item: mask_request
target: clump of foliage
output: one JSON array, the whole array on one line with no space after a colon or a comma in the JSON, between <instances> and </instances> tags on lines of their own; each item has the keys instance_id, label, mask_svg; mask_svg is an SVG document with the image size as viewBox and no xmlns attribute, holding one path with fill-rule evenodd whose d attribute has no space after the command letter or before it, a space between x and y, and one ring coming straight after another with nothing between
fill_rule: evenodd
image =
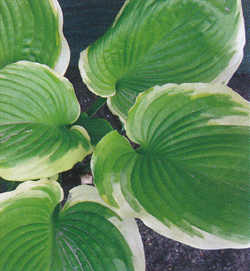
<instances>
[{"instance_id":1,"label":"clump of foliage","mask_svg":"<svg viewBox=\"0 0 250 271\"><path fill-rule=\"evenodd\" d=\"M212 1L134 0L126 1L109 30L98 40L80 54L79 67L83 80L91 92L101 97L88 113L81 112L72 84L63 76L69 64L70 52L62 31L63 17L57 0L24 1L0 0L0 176L10 184L14 181L22 182L16 189L0 194L0 270L145 270L143 247L135 218L139 218L148 226L165 236L194 247L206 249L249 247L249 103L226 85L242 60L245 40L241 1ZM71 190L65 204L61 208L64 197L63 189L57 180L60 173L70 169L91 153L91 169L94 179L94 186L80 185ZM106 100L110 109L123 122L127 138L114 131L107 121L89 117ZM139 145L135 150L127 139Z\"/></svg>"}]
</instances>

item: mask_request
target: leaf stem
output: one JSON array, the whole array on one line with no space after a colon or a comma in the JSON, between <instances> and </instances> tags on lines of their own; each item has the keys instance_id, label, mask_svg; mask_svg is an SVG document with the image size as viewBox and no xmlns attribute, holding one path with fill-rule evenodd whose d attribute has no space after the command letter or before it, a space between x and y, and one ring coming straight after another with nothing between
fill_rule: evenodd
<instances>
[{"instance_id":1,"label":"leaf stem","mask_svg":"<svg viewBox=\"0 0 250 271\"><path fill-rule=\"evenodd\" d=\"M89 117L91 117L105 104L107 99L105 98L99 97L86 112Z\"/></svg>"}]
</instances>

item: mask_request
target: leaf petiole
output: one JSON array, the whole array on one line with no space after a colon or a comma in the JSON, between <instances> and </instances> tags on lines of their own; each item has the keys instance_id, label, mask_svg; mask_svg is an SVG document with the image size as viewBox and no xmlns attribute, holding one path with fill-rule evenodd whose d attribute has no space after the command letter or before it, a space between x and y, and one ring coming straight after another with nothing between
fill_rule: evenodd
<instances>
[{"instance_id":1,"label":"leaf petiole","mask_svg":"<svg viewBox=\"0 0 250 271\"><path fill-rule=\"evenodd\" d=\"M106 103L107 99L105 98L99 97L86 112L89 117L91 117Z\"/></svg>"}]
</instances>

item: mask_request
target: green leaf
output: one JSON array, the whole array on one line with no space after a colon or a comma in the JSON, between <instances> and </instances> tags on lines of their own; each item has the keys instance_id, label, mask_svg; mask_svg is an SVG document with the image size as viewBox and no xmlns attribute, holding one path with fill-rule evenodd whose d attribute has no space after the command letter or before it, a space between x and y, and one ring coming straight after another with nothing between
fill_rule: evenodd
<instances>
[{"instance_id":1,"label":"green leaf","mask_svg":"<svg viewBox=\"0 0 250 271\"><path fill-rule=\"evenodd\" d=\"M59 72L59 73L64 74L69 63L70 53L68 44L63 34L63 17L61 9L57 0L24 0L20 1L16 0L0 0L0 69L4 67L8 64L16 62L20 60L25 60L37 62L47 65Z\"/></svg>"},{"instance_id":2,"label":"green leaf","mask_svg":"<svg viewBox=\"0 0 250 271\"><path fill-rule=\"evenodd\" d=\"M135 104L129 113L126 128L127 134L130 140L140 145L138 149L134 150L126 139L116 132L111 132L100 141L95 150L92 157L92 167L94 178L94 182L100 194L106 202L115 207L121 216L138 217L154 230L168 237L192 246L204 249L233 248L249 247L250 231L249 208L250 204L249 169L249 142L250 138L249 129L249 103L236 93L226 86L200 83L190 83L181 85L171 84L153 88L139 95Z\"/></svg>"},{"instance_id":3,"label":"green leaf","mask_svg":"<svg viewBox=\"0 0 250 271\"><path fill-rule=\"evenodd\" d=\"M144 270L144 257L142 244L136 222L132 219L122 219L113 211L107 207L98 194L96 188L89 186L79 186L70 191L69 198L61 212L59 203L63 198L63 191L59 184L52 180L44 179L39 181L27 181L18 186L16 190L4 193L0 195L0 265L0 270L10 271L14 270L18 271L59 270L85 270L98 271L115 270L119 271L136 270ZM15 217L15 223L12 222Z\"/></svg>"},{"instance_id":4,"label":"green leaf","mask_svg":"<svg viewBox=\"0 0 250 271\"><path fill-rule=\"evenodd\" d=\"M79 125L85 128L89 135L91 140L91 144L94 146L98 145L97 144L101 139L103 137L108 133L112 131L113 129L109 122L107 120L99 118L89 118L87 114L82 112L79 118L74 124L75 125Z\"/></svg>"},{"instance_id":5,"label":"green leaf","mask_svg":"<svg viewBox=\"0 0 250 271\"><path fill-rule=\"evenodd\" d=\"M111 111L125 121L128 111L133 105L138 94L156 85L162 85L168 83L211 82L218 83L225 83L230 79L242 60L245 40L243 17L241 7L241 1L226 1L220 0L216 1L206 0L197 1L175 0L127 0L110 29L96 42L81 53L79 67L84 82L92 92L103 97L108 97L108 104Z\"/></svg>"},{"instance_id":6,"label":"green leaf","mask_svg":"<svg viewBox=\"0 0 250 271\"><path fill-rule=\"evenodd\" d=\"M0 124L0 176L8 180L17 180L21 181L31 179L36 179L51 176L55 174L72 168L74 164L82 160L87 154L92 153L92 148L88 134L84 128L76 125L69 129L66 126L75 122L80 114L80 107L74 92L73 87L68 80L48 67L37 63L21 61L14 64L10 64L0 71L0 113L1 117Z\"/></svg>"}]
</instances>

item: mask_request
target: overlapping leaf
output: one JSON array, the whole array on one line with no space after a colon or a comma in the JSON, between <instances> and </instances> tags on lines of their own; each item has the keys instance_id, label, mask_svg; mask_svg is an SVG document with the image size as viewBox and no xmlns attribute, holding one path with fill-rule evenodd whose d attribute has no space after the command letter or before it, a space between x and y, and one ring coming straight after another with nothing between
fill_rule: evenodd
<instances>
[{"instance_id":1,"label":"overlapping leaf","mask_svg":"<svg viewBox=\"0 0 250 271\"><path fill-rule=\"evenodd\" d=\"M73 126L70 130L65 127L75 122L80 114L80 107L76 97L72 86L69 81L55 72L47 66L31 62L21 61L14 64L10 64L0 71L0 113L1 117L0 122L0 176L9 180L25 180L51 176L57 173L70 169L76 162L80 161L88 154L92 151L89 137L85 129L79 126Z\"/></svg>"},{"instance_id":2,"label":"overlapping leaf","mask_svg":"<svg viewBox=\"0 0 250 271\"><path fill-rule=\"evenodd\" d=\"M16 0L0 0L0 69L4 67L8 64L23 60L38 62L44 64L46 64L60 73L64 74L69 63L70 51L67 43L63 35L62 28L63 21L62 12L57 0L24 0L20 1Z\"/></svg>"},{"instance_id":3,"label":"overlapping leaf","mask_svg":"<svg viewBox=\"0 0 250 271\"><path fill-rule=\"evenodd\" d=\"M105 201L115 207L121 215L141 218L149 226L166 236L195 247L209 249L234 247L232 248L248 247L250 239L249 230L250 225L249 214L250 199L249 174L249 103L229 88L221 85L216 85L199 83L178 85L172 84L153 88L139 95L135 104L129 113L126 128L127 134L130 139L141 146L138 150L134 150L126 139L116 132L111 132L100 141L93 155L92 162L95 183L99 192Z\"/></svg>"},{"instance_id":4,"label":"overlapping leaf","mask_svg":"<svg viewBox=\"0 0 250 271\"><path fill-rule=\"evenodd\" d=\"M136 270L144 271L144 259L142 245L138 229L134 220L127 219L123 220L104 204L94 187L86 186L80 186L73 189L65 206L61 212L59 203L63 197L63 192L59 184L52 180L44 179L36 182L32 181L24 182L13 191L4 193L0 195L0 265L0 270L32 271L45 270L94 270L98 271L115 270L119 271ZM15 217L15 223L12 222Z\"/></svg>"},{"instance_id":5,"label":"overlapping leaf","mask_svg":"<svg viewBox=\"0 0 250 271\"><path fill-rule=\"evenodd\" d=\"M132 107L137 95L151 87L168 83L210 82L225 83L229 80L242 60L244 43L244 26L240 0L234 1L226 1L220 0L216 1L204 0L199 1L169 0L127 0L125 4L111 27L104 36L81 53L79 66L83 80L92 92L103 97L108 97L108 104L113 113L118 115L124 121L127 117L128 110Z\"/></svg>"}]
</instances>

